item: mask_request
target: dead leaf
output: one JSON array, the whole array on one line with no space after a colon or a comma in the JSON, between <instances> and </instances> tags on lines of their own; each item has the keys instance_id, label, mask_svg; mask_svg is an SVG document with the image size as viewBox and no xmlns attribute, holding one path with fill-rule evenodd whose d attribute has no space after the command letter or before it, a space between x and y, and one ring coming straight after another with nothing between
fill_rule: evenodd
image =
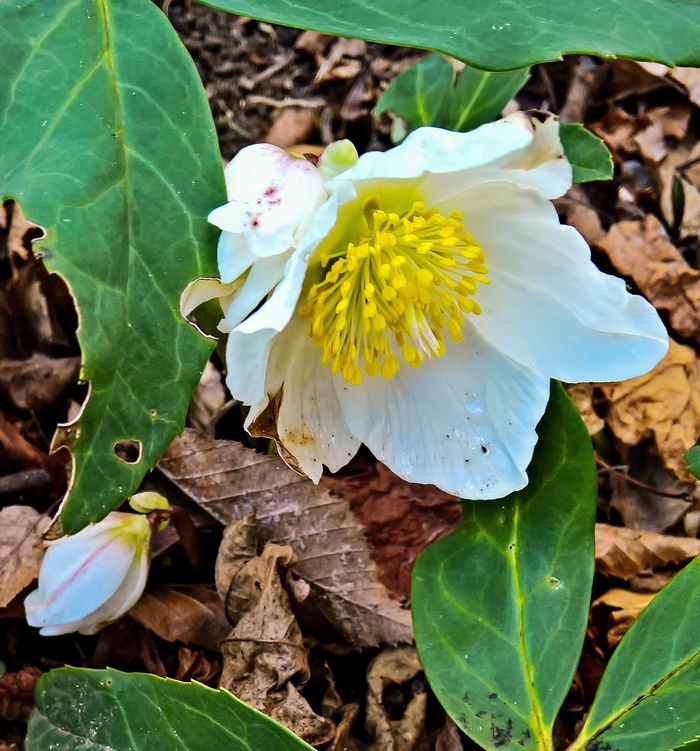
<instances>
[{"instance_id":1,"label":"dead leaf","mask_svg":"<svg viewBox=\"0 0 700 751\"><path fill-rule=\"evenodd\" d=\"M51 522L46 516L41 515L33 508L26 506L10 506L0 511L0 608L5 606L37 577L43 556L42 534Z\"/></svg>"},{"instance_id":2,"label":"dead leaf","mask_svg":"<svg viewBox=\"0 0 700 751\"><path fill-rule=\"evenodd\" d=\"M280 110L275 118L273 123L264 140L269 143L284 149L288 149L294 145L311 141L319 125L317 112L313 109L288 107Z\"/></svg>"},{"instance_id":3,"label":"dead leaf","mask_svg":"<svg viewBox=\"0 0 700 751\"><path fill-rule=\"evenodd\" d=\"M566 223L576 228L588 243L592 245L605 235L598 212L593 207L586 193L580 185L573 185L565 196L555 201L556 208L563 213L566 219Z\"/></svg>"},{"instance_id":4,"label":"dead leaf","mask_svg":"<svg viewBox=\"0 0 700 751\"><path fill-rule=\"evenodd\" d=\"M135 620L129 617L119 619L101 631L94 651L87 667L102 669L109 667L129 672L146 672L165 678L167 674L166 669L151 632Z\"/></svg>"},{"instance_id":5,"label":"dead leaf","mask_svg":"<svg viewBox=\"0 0 700 751\"><path fill-rule=\"evenodd\" d=\"M316 84L339 79L353 79L360 73L367 50L366 41L354 38L339 38L334 42L326 56L321 62L314 80Z\"/></svg>"},{"instance_id":6,"label":"dead leaf","mask_svg":"<svg viewBox=\"0 0 700 751\"><path fill-rule=\"evenodd\" d=\"M5 673L0 679L0 718L9 721L15 721L26 722L34 705L34 690L37 682L44 672L34 666L25 666L19 671Z\"/></svg>"},{"instance_id":7,"label":"dead leaf","mask_svg":"<svg viewBox=\"0 0 700 751\"><path fill-rule=\"evenodd\" d=\"M698 487L696 482L684 482L678 479L665 468L650 440L644 440L640 444L626 449L622 446L622 454L625 465L621 474L614 473L611 478L611 491L610 506L618 512L625 526L636 531L661 533L675 526L683 517L690 507L691 495Z\"/></svg>"},{"instance_id":8,"label":"dead leaf","mask_svg":"<svg viewBox=\"0 0 700 751\"><path fill-rule=\"evenodd\" d=\"M607 632L608 645L611 649L618 644L627 631L644 609L655 597L655 593L638 593L623 589L614 588L609 590L603 595L594 601L591 606L591 611L601 608L605 608L609 611L608 634Z\"/></svg>"},{"instance_id":9,"label":"dead leaf","mask_svg":"<svg viewBox=\"0 0 700 751\"><path fill-rule=\"evenodd\" d=\"M694 444L700 431L700 363L694 350L671 340L669 352L653 370L646 374L620 383L600 385L610 403L607 418L608 425L616 437L628 446L635 446L646 436L652 436L659 454L665 465L676 477L689 482L695 480L686 469L683 453Z\"/></svg>"},{"instance_id":10,"label":"dead leaf","mask_svg":"<svg viewBox=\"0 0 700 751\"><path fill-rule=\"evenodd\" d=\"M435 751L463 751L463 747L460 734L456 725L448 715L445 724L438 734L435 747Z\"/></svg>"},{"instance_id":11,"label":"dead leaf","mask_svg":"<svg viewBox=\"0 0 700 751\"><path fill-rule=\"evenodd\" d=\"M178 666L173 679L180 681L196 681L214 688L218 687L221 670L221 664L217 661L211 662L201 650L195 650L185 646L180 646L177 654L178 662Z\"/></svg>"},{"instance_id":12,"label":"dead leaf","mask_svg":"<svg viewBox=\"0 0 700 751\"><path fill-rule=\"evenodd\" d=\"M216 424L216 418L226 401L226 393L222 381L222 375L212 363L208 361L192 397L187 416L187 425L207 435L213 435Z\"/></svg>"},{"instance_id":13,"label":"dead leaf","mask_svg":"<svg viewBox=\"0 0 700 751\"><path fill-rule=\"evenodd\" d=\"M693 338L700 343L700 272L692 268L685 260L679 251L670 241L661 223L653 215L648 215L644 221L626 221L613 225L607 235L596 243L609 257L613 265L620 274L631 278L651 303L659 310L668 311L672 328L685 338Z\"/></svg>"},{"instance_id":14,"label":"dead leaf","mask_svg":"<svg viewBox=\"0 0 700 751\"><path fill-rule=\"evenodd\" d=\"M594 435L604 428L606 422L595 411L593 405L593 392L596 387L592 384L586 383L579 383L575 384L567 384L566 391L582 418L587 428L590 435Z\"/></svg>"},{"instance_id":15,"label":"dead leaf","mask_svg":"<svg viewBox=\"0 0 700 751\"><path fill-rule=\"evenodd\" d=\"M345 501L290 470L279 458L263 455L234 442L215 441L188 430L173 442L158 466L164 475L214 518L224 523L245 517L250 510L254 510L263 543L289 544L296 554L288 569L297 578L306 581L310 587L309 598L349 644L358 647L412 641L410 614L389 597L385 587L380 583L377 568L362 530Z\"/></svg>"},{"instance_id":16,"label":"dead leaf","mask_svg":"<svg viewBox=\"0 0 700 751\"><path fill-rule=\"evenodd\" d=\"M629 580L640 574L649 572L672 565L676 566L689 560L700 554L700 540L691 538L640 532L623 527L616 527L599 523L595 527L596 549L596 571L604 575Z\"/></svg>"},{"instance_id":17,"label":"dead leaf","mask_svg":"<svg viewBox=\"0 0 700 751\"><path fill-rule=\"evenodd\" d=\"M64 393L69 386L77 382L80 368L80 357L54 358L38 353L25 360L8 360L0 361L0 395L5 395L18 410L42 411L56 402Z\"/></svg>"},{"instance_id":18,"label":"dead leaf","mask_svg":"<svg viewBox=\"0 0 700 751\"><path fill-rule=\"evenodd\" d=\"M230 634L230 625L225 616L218 593L204 587L194 587L187 590L178 590L171 588L163 588L150 592L145 592L137 603L129 612L130 616L161 638L171 642L179 641L213 651L220 651L220 642Z\"/></svg>"},{"instance_id":19,"label":"dead leaf","mask_svg":"<svg viewBox=\"0 0 700 751\"><path fill-rule=\"evenodd\" d=\"M221 687L228 689L240 699L283 724L310 744L326 743L334 737L335 727L331 721L315 714L299 691L309 679L308 651L304 648L302 635L281 582L278 567L288 565L294 555L290 547L268 543L261 554L246 562L237 572L227 586L222 580L217 582L218 590L227 590L225 605L228 616L235 624L231 636L222 643L223 663ZM237 561L232 568L218 564L217 572L236 569ZM231 528L248 523L244 522L231 522Z\"/></svg>"},{"instance_id":20,"label":"dead leaf","mask_svg":"<svg viewBox=\"0 0 700 751\"><path fill-rule=\"evenodd\" d=\"M376 741L369 747L373 751L416 751L427 747L424 731L427 694L425 685L417 680L407 702L402 687L414 680L423 669L414 647L404 645L396 648L386 648L370 663L367 673L368 688L366 702L366 728ZM390 708L386 706L392 686L397 694L398 706Z\"/></svg>"},{"instance_id":21,"label":"dead leaf","mask_svg":"<svg viewBox=\"0 0 700 751\"><path fill-rule=\"evenodd\" d=\"M696 68L682 67L677 67L670 70L670 76L685 87L688 93L689 98L695 105L700 106L700 69Z\"/></svg>"}]
</instances>

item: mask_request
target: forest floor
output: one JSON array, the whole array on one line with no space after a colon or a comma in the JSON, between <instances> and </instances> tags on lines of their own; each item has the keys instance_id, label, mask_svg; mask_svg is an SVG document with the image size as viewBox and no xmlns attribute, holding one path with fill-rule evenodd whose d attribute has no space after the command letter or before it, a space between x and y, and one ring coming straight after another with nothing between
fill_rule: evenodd
<instances>
[{"instance_id":1,"label":"forest floor","mask_svg":"<svg viewBox=\"0 0 700 751\"><path fill-rule=\"evenodd\" d=\"M75 415L87 392L78 379L80 357L72 299L59 279L49 276L31 252L32 234L15 206L0 206L0 507L4 522L13 517L13 540L0 533L0 595L7 592L9 576L23 587L0 604L0 657L7 669L0 681L0 751L21 750L36 680L56 666L111 667L224 686L283 721L312 744L331 751L458 751L478 748L451 725L431 693L412 645L392 646L410 639L410 574L418 553L460 524L460 503L437 489L399 481L364 449L344 470L312 490L274 458L221 439L242 439L242 414L224 387L222 361L213 358L192 401L186 436L177 440L145 483L181 505L192 526L183 523L158 536L147 593L129 615L94 636L41 637L23 621L22 601L36 574L37 556L31 549L38 516L54 509L67 488L68 456L48 451L56 425ZM682 457L700 432L700 71L573 55L561 62L533 67L531 79L508 109L548 110L568 121L582 121L608 144L616 163L613 181L576 186L556 204L563 221L575 226L590 244L599 268L618 275L655 305L673 337L669 354L650 374L619 384L578 384L567 388L593 438L599 472L596 573L583 656L557 725L557 742L563 749L581 726L603 671L618 641L655 594L700 551L700 492ZM360 152L390 147L391 116L372 114L379 95L398 73L425 54L418 51L289 29L225 14L185 0L166 0L161 5L195 61L211 105L225 161L247 144L265 140L291 150L318 152L334 139L351 138ZM282 625L299 640L295 651L260 655L261 680L246 682L232 670L240 643L228 620L236 609L228 600L235 564L217 554L221 541L259 551L273 539L282 549L266 547L259 560L265 571L287 571L275 584L292 605L261 620L262 637L274 637ZM288 567L283 544L318 535L333 542L310 575L299 559ZM196 474L185 457L190 452L249 472L226 494L201 464ZM288 504L263 513L256 499L256 478L273 471ZM6 572L21 527L29 543L20 562ZM307 596L323 575L334 582L316 598ZM281 670L290 689L273 685ZM252 503L258 518L243 513Z\"/></svg>"}]
</instances>

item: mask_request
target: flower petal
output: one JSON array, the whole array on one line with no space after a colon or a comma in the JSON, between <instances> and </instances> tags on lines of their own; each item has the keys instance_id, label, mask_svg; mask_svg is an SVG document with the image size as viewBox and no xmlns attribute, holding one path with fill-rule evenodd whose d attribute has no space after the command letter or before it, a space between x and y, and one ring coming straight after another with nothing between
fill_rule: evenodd
<instances>
[{"instance_id":1,"label":"flower petal","mask_svg":"<svg viewBox=\"0 0 700 751\"><path fill-rule=\"evenodd\" d=\"M460 133L432 127L423 127L414 131L398 146L385 152L369 152L362 155L354 165L326 184L327 189L334 191L335 187L348 180L355 182L368 180L394 178L415 178L427 173L458 172L494 162L507 155L527 147L533 141L534 130L529 118L522 113L516 113L500 121L488 124L467 133Z\"/></svg>"},{"instance_id":2,"label":"flower petal","mask_svg":"<svg viewBox=\"0 0 700 751\"><path fill-rule=\"evenodd\" d=\"M537 440L535 428L545 409L549 393L549 379L501 354L491 347L472 329L466 327L464 342L450 346L442 357L431 359L414 369L404 364L394 379L366 378L360 387L352 386L336 375L334 383L348 429L397 475L408 481L433 484L454 495L474 499L499 498L527 484L526 468Z\"/></svg>"},{"instance_id":3,"label":"flower petal","mask_svg":"<svg viewBox=\"0 0 700 751\"><path fill-rule=\"evenodd\" d=\"M457 207L465 212L465 225L484 248L491 285L480 285L475 298L483 309L482 315L467 318L493 346L519 362L534 367L547 376L570 382L622 380L648 371L662 358L668 347L667 333L654 308L642 297L627 293L623 280L601 273L592 262L588 245L574 228L560 225L554 206L533 192L525 191L507 183L499 182L482 185L461 194Z\"/></svg>"},{"instance_id":4,"label":"flower petal","mask_svg":"<svg viewBox=\"0 0 700 751\"><path fill-rule=\"evenodd\" d=\"M277 424L277 430L281 443L297 460L302 470L317 483L322 473L324 463L333 473L346 464L357 452L361 442L347 430L333 384L331 369L322 365L320 352L306 332L306 324L296 316L272 346L268 368L272 383L284 383Z\"/></svg>"},{"instance_id":5,"label":"flower petal","mask_svg":"<svg viewBox=\"0 0 700 751\"><path fill-rule=\"evenodd\" d=\"M318 211L314 222L286 264L283 280L279 283L265 303L231 332L227 345L227 361L228 369L227 384L233 396L246 404L256 405L257 415L264 409L267 403L266 381L265 376L269 354L273 339L283 330L290 320L297 305L310 255L319 243L333 227L337 214L337 197L331 197Z\"/></svg>"},{"instance_id":6,"label":"flower petal","mask_svg":"<svg viewBox=\"0 0 700 751\"><path fill-rule=\"evenodd\" d=\"M35 626L59 625L68 622L78 622L108 600L119 588L131 565L134 553L131 546L115 537L104 534L86 542L90 547L86 547L85 541L76 537L59 539L48 548L41 566L38 589L24 600L28 624Z\"/></svg>"},{"instance_id":7,"label":"flower petal","mask_svg":"<svg viewBox=\"0 0 700 751\"><path fill-rule=\"evenodd\" d=\"M222 332L230 332L248 316L284 277L284 270L288 257L284 254L259 259L254 263L237 293L227 300L222 302L224 317L218 326Z\"/></svg>"},{"instance_id":8,"label":"flower petal","mask_svg":"<svg viewBox=\"0 0 700 751\"><path fill-rule=\"evenodd\" d=\"M78 632L87 635L97 633L104 625L119 618L130 610L140 598L145 588L148 576L149 566L149 558L148 551L145 547L141 550L136 552L126 576L118 590L102 605L82 621Z\"/></svg>"},{"instance_id":9,"label":"flower petal","mask_svg":"<svg viewBox=\"0 0 700 751\"><path fill-rule=\"evenodd\" d=\"M249 251L259 258L285 252L299 240L309 225L316 210L327 198L322 179L316 168L305 159L292 156L278 147L268 144L255 144L241 150L225 169L225 174L229 203L212 211L208 220L226 232L244 235ZM220 252L220 269L224 278Z\"/></svg>"}]
</instances>

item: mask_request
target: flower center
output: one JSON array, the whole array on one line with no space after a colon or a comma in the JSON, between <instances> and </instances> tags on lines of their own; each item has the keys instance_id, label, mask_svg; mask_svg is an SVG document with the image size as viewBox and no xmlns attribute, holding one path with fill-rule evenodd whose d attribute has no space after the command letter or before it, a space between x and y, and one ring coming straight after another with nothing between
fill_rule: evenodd
<instances>
[{"instance_id":1,"label":"flower center","mask_svg":"<svg viewBox=\"0 0 700 751\"><path fill-rule=\"evenodd\" d=\"M447 216L417 201L403 214L382 211L379 196L373 196L364 203L363 209L369 231L356 242L329 253L321 252L321 268L326 270L322 280L311 287L300 305L299 313L307 322L309 335L323 352L322 362L355 386L361 383L364 374L392 378L400 368L399 356L412 367L420 366L426 357L443 355L445 351L445 331L454 342L461 342L465 314L482 312L473 297L479 283L489 283L483 249L464 228L462 212L453 211Z\"/></svg>"}]
</instances>

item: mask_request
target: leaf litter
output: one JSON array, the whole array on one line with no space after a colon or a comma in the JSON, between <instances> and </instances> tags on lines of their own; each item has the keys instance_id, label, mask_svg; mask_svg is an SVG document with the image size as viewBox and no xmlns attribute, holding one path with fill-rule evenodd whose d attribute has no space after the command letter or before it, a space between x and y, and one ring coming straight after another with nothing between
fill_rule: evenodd
<instances>
[{"instance_id":1,"label":"leaf litter","mask_svg":"<svg viewBox=\"0 0 700 751\"><path fill-rule=\"evenodd\" d=\"M232 441L242 439L240 409L226 400L220 368L211 364L192 404L188 423L210 437L189 433L176 440L150 482L163 483L196 520L204 562L193 566L173 536L154 562L149 590L129 616L106 628L96 639L66 638L51 649L22 623L19 597L0 613L0 656L9 664L4 684L0 678L0 715L21 719L30 705L30 688L20 695L12 686L29 686L51 664L111 666L229 687L331 751L419 750L458 751L469 743L433 708L411 641L408 601L412 563L424 547L459 524L460 504L436 490L403 484L365 453L319 488L293 474L279 460ZM582 119L612 147L617 173L612 183L577 186L557 204L561 214L594 245L594 257L604 270L617 272L661 310L675 339L668 357L649 375L621 384L581 384L569 390L594 437L600 472L595 595L583 657L562 717L563 740L582 719L614 645L658 589L697 554L700 507L695 480L686 473L682 454L700 434L698 301L700 189L698 112L700 81L696 70L574 56L552 66L538 66L513 107L546 109ZM351 137L361 150L387 146L391 117L372 118L369 112L383 86L420 53L287 30L173 0L167 7L205 79L225 157L266 134L288 147L303 141L313 150L336 138ZM83 400L75 375L77 352L69 302L32 261L25 226L11 205L0 219L0 511L29 507L39 519L61 495L66 463L47 453L53 427ZM7 569L19 573L11 589L30 586L37 561L28 553L26 549Z\"/></svg>"}]
</instances>

